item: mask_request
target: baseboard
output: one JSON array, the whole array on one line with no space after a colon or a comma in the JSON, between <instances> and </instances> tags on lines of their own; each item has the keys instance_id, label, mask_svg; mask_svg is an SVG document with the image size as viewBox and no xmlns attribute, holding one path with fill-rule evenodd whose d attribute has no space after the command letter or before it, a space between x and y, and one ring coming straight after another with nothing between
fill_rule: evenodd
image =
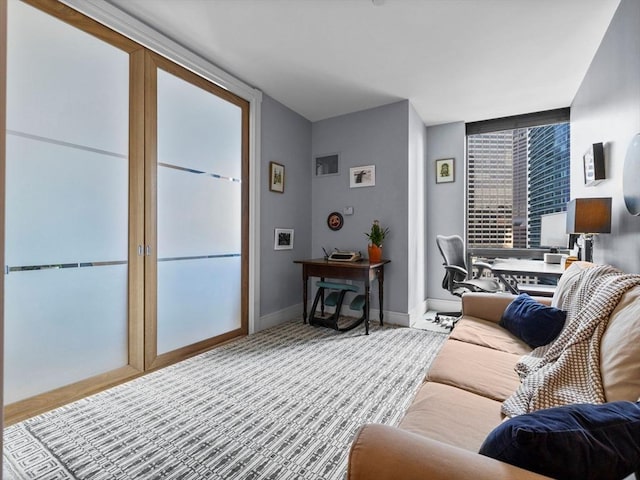
<instances>
[{"instance_id":1,"label":"baseboard","mask_svg":"<svg viewBox=\"0 0 640 480\"><path fill-rule=\"evenodd\" d=\"M448 312L461 311L461 300L455 300L433 299L428 299L428 310L433 311L439 311Z\"/></svg>"},{"instance_id":2,"label":"baseboard","mask_svg":"<svg viewBox=\"0 0 640 480\"><path fill-rule=\"evenodd\" d=\"M276 326L299 317L301 320L303 307L302 303L299 303L286 308L260 317L255 328L255 332Z\"/></svg>"},{"instance_id":3,"label":"baseboard","mask_svg":"<svg viewBox=\"0 0 640 480\"><path fill-rule=\"evenodd\" d=\"M410 318L409 314L405 313L396 312L388 311L383 311L384 316L383 319L384 324L391 324L400 326L409 327L410 325ZM379 324L379 309L370 308L370 315L369 313L370 324Z\"/></svg>"},{"instance_id":4,"label":"baseboard","mask_svg":"<svg viewBox=\"0 0 640 480\"><path fill-rule=\"evenodd\" d=\"M409 321L410 325L414 325L418 320L422 319L424 315L428 309L428 300L424 300L421 302L409 312Z\"/></svg>"},{"instance_id":5,"label":"baseboard","mask_svg":"<svg viewBox=\"0 0 640 480\"><path fill-rule=\"evenodd\" d=\"M286 308L260 317L255 328L255 332L267 329L297 318L301 319L303 306L301 303ZM384 311L384 324L390 324L408 327L410 326L410 314L388 311ZM379 309L370 308L370 323L379 323Z\"/></svg>"}]
</instances>

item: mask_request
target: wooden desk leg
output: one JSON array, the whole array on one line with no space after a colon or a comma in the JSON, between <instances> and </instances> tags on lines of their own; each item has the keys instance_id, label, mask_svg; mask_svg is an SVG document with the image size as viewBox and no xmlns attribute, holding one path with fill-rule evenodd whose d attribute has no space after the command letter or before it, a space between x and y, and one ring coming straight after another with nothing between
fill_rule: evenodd
<instances>
[{"instance_id":1,"label":"wooden desk leg","mask_svg":"<svg viewBox=\"0 0 640 480\"><path fill-rule=\"evenodd\" d=\"M324 292L320 299L321 303L321 316L324 317L325 306L324 301ZM323 282L325 281L325 277L321 277L321 282Z\"/></svg>"},{"instance_id":2,"label":"wooden desk leg","mask_svg":"<svg viewBox=\"0 0 640 480\"><path fill-rule=\"evenodd\" d=\"M379 296L379 309L380 307L379 314L380 326L383 326L383 300L384 296L383 292L384 276L384 267L380 267L376 272L378 280Z\"/></svg>"},{"instance_id":3,"label":"wooden desk leg","mask_svg":"<svg viewBox=\"0 0 640 480\"><path fill-rule=\"evenodd\" d=\"M370 293L370 286L368 281L366 282L365 283L365 331L366 335L369 335L369 323L370 305L370 301L369 297Z\"/></svg>"},{"instance_id":4,"label":"wooden desk leg","mask_svg":"<svg viewBox=\"0 0 640 480\"><path fill-rule=\"evenodd\" d=\"M306 271L306 267L304 268L303 269L303 323L306 324L307 322L307 307L308 285L308 276Z\"/></svg>"}]
</instances>

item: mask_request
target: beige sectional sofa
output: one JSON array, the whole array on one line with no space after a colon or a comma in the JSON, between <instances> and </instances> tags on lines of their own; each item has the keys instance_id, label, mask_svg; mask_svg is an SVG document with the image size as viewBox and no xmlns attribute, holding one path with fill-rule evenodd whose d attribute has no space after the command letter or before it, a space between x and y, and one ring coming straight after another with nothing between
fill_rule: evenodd
<instances>
[{"instance_id":1,"label":"beige sectional sofa","mask_svg":"<svg viewBox=\"0 0 640 480\"><path fill-rule=\"evenodd\" d=\"M486 436L505 419L500 410L502 402L516 390L520 381L513 368L521 356L530 352L530 347L498 325L504 310L514 297L504 294L469 293L462 296L463 316L438 354L405 417L398 428L380 425L365 425L357 434L350 453L348 479L501 479L532 479L545 477L481 455L477 453ZM640 288L635 287L625 293L612 314L601 342L601 373L607 401L623 400L636 401L640 395ZM571 266L563 275L553 299L537 298L541 303L557 305L579 272L591 265L580 262Z\"/></svg>"}]
</instances>

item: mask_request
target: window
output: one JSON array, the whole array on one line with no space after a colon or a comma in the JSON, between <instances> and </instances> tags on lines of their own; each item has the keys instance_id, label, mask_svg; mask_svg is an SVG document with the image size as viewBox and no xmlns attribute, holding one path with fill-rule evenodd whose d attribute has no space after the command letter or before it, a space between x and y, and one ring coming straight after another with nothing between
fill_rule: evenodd
<instances>
[{"instance_id":1,"label":"window","mask_svg":"<svg viewBox=\"0 0 640 480\"><path fill-rule=\"evenodd\" d=\"M568 108L554 111L477 123L467 125L467 199L467 243L469 248L535 248L540 246L540 228L542 215L564 211L569 200L570 144L570 132L568 120Z\"/></svg>"}]
</instances>

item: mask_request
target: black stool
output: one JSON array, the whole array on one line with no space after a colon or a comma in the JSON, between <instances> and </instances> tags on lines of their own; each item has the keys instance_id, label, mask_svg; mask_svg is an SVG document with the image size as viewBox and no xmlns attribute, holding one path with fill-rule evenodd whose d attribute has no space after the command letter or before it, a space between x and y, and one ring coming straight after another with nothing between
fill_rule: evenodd
<instances>
[{"instance_id":1,"label":"black stool","mask_svg":"<svg viewBox=\"0 0 640 480\"><path fill-rule=\"evenodd\" d=\"M320 281L316 283L318 289L312 307L309 319L310 325L332 328L339 331L347 331L352 329L364 321L365 317L365 296L361 294L356 296L349 304L349 309L355 311L361 311L360 317L342 317L342 322L340 315L344 298L347 292L358 292L358 287L348 284L332 282ZM324 305L335 307L334 313L325 316ZM319 316L316 312L319 302L321 302L321 309ZM331 291L325 298L325 290Z\"/></svg>"}]
</instances>

